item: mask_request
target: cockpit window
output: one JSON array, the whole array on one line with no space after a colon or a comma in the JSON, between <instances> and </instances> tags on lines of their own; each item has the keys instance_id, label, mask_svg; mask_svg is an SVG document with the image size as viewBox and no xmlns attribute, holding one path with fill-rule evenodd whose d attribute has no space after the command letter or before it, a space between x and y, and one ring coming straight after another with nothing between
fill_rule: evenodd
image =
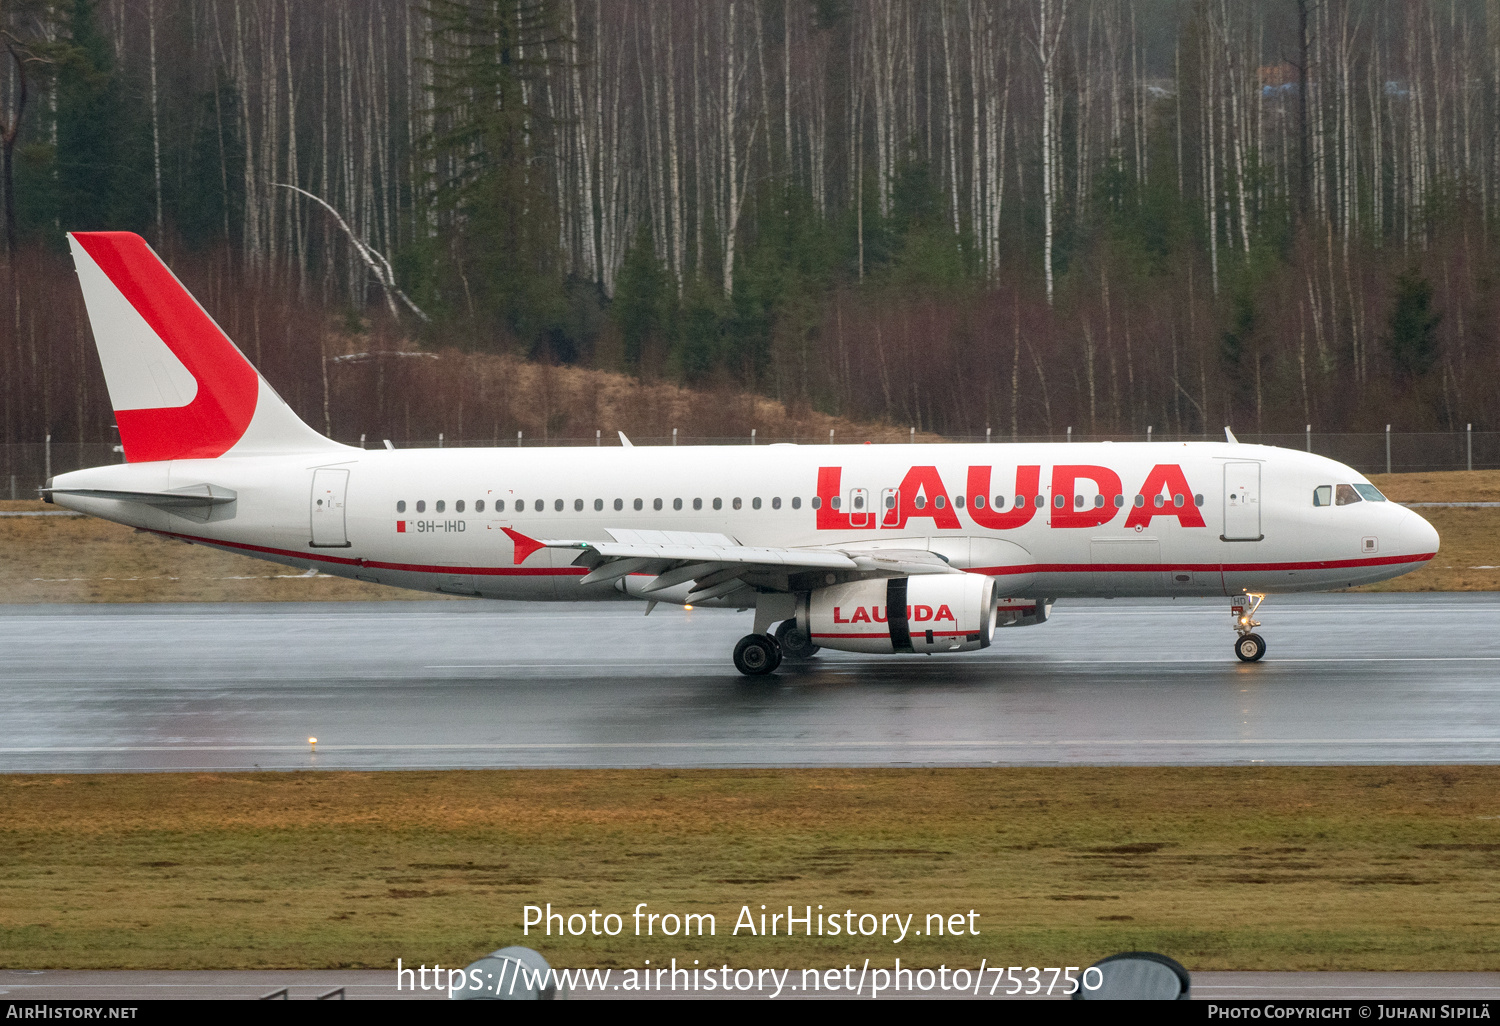
<instances>
[{"instance_id":1,"label":"cockpit window","mask_svg":"<svg viewBox=\"0 0 1500 1026\"><path fill-rule=\"evenodd\" d=\"M1333 487L1329 485L1315 487L1313 497L1313 505L1316 507L1322 507L1331 506L1333 501Z\"/></svg>"},{"instance_id":2,"label":"cockpit window","mask_svg":"<svg viewBox=\"0 0 1500 1026\"><path fill-rule=\"evenodd\" d=\"M1352 485L1346 484L1340 484L1336 486L1336 505L1341 506L1361 502L1362 498Z\"/></svg>"},{"instance_id":3,"label":"cockpit window","mask_svg":"<svg viewBox=\"0 0 1500 1026\"><path fill-rule=\"evenodd\" d=\"M1352 486L1365 500L1370 501L1382 502L1387 501L1385 496L1373 485L1366 483L1357 483Z\"/></svg>"}]
</instances>

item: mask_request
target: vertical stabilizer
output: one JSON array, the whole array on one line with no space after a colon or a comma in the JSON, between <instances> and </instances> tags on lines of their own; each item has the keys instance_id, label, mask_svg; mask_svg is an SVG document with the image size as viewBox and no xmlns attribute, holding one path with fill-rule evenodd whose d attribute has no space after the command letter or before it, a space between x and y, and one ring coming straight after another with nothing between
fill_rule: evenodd
<instances>
[{"instance_id":1,"label":"vertical stabilizer","mask_svg":"<svg viewBox=\"0 0 1500 1026\"><path fill-rule=\"evenodd\" d=\"M214 458L221 456L325 451L346 448L318 434L299 419L140 236L125 232L86 232L68 236L127 462Z\"/></svg>"}]
</instances>

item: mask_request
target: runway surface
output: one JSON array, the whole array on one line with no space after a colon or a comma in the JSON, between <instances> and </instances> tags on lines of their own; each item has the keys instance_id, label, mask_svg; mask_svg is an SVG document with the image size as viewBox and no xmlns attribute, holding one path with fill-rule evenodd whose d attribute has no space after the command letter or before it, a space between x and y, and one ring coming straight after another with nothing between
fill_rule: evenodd
<instances>
[{"instance_id":1,"label":"runway surface","mask_svg":"<svg viewBox=\"0 0 1500 1026\"><path fill-rule=\"evenodd\" d=\"M44 772L275 768L413 768L417 767L1360 763L1500 761L1500 594L1272 596L1260 612L1270 652L1262 664L1240 665L1232 655L1227 601L1063 601L1043 626L1001 630L985 652L947 657L877 657L827 653L769 678L743 679L730 665L731 646L750 626L749 614L661 607L648 619L630 604L418 603L0 607L0 771Z\"/></svg>"},{"instance_id":2,"label":"runway surface","mask_svg":"<svg viewBox=\"0 0 1500 1026\"><path fill-rule=\"evenodd\" d=\"M393 970L210 970L118 971L78 970L21 971L4 970L0 972L0 1001L122 1001L176 999L254 999L284 993L287 1000L330 999L447 999L444 989L397 989ZM1500 998L1500 973L1418 972L1204 972L1192 972L1191 995L1196 1000L1242 1000L1263 1001L1318 1000L1380 1003L1398 1001L1493 1001ZM800 973L791 971L787 986L775 995L770 987L742 990L633 992L607 986L605 991L576 989L570 999L608 998L769 999L823 998L870 999L869 992L812 993L799 990ZM988 973L978 993L887 991L880 998L1005 998L1011 983L996 986Z\"/></svg>"}]
</instances>

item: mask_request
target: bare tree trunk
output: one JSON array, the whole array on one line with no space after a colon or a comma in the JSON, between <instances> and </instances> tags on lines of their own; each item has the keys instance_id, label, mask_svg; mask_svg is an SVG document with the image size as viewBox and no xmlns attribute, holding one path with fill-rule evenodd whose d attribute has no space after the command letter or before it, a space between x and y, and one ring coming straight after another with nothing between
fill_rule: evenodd
<instances>
[{"instance_id":1,"label":"bare tree trunk","mask_svg":"<svg viewBox=\"0 0 1500 1026\"><path fill-rule=\"evenodd\" d=\"M153 156L156 240L159 248L164 246L159 118L156 41L156 23L155 0L148 0L146 17L148 25L149 53L149 82Z\"/></svg>"},{"instance_id":2,"label":"bare tree trunk","mask_svg":"<svg viewBox=\"0 0 1500 1026\"><path fill-rule=\"evenodd\" d=\"M1054 207L1057 188L1054 122L1056 117L1056 81L1055 61L1066 17L1068 0L1038 0L1038 20L1036 24L1036 50L1041 69L1043 101L1042 110L1042 181L1044 232L1044 271L1047 303L1052 306L1054 295L1053 243L1054 239Z\"/></svg>"}]
</instances>

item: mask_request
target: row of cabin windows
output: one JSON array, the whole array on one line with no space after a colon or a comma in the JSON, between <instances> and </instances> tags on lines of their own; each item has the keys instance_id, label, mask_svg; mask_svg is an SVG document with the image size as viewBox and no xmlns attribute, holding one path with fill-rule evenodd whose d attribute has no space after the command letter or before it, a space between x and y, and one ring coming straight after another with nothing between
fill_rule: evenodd
<instances>
[{"instance_id":1,"label":"row of cabin windows","mask_svg":"<svg viewBox=\"0 0 1500 1026\"><path fill-rule=\"evenodd\" d=\"M517 513L526 512L527 499L510 500L512 510ZM507 500L501 499L493 502L493 512L504 513L507 507ZM535 499L532 508L536 513L545 512L547 500ZM417 500L414 505L414 512L421 513L428 511L426 500ZM566 507L565 499L555 499L553 505L554 512L563 512ZM572 504L574 512L582 512L585 508L585 499L575 499ZM605 500L597 498L593 500L593 511L602 512L605 508ZM645 507L645 500L636 497L632 503L634 511L642 511ZM770 501L770 509L781 510L783 499L774 496ZM476 500L473 507L475 513L483 513L486 508L485 500ZM441 513L446 512L446 502L438 499L434 504L434 512ZM407 501L398 499L395 510L401 514L407 512ZM466 510L465 500L456 500L453 512L462 513ZM652 508L657 511L664 510L664 499L657 498L652 501ZM730 500L733 510L743 509L743 499L736 497ZM672 499L672 510L679 511L684 508L684 499ZM751 509L762 509L763 501L759 496L750 500ZM723 498L713 498L711 502L713 510L723 510ZM624 500L616 497L613 501L613 509L620 512L624 509ZM693 510L703 510L703 498L695 498L691 500ZM794 497L789 501L792 509L801 509L801 497ZM820 500L814 497L811 501L812 508L817 509L820 505ZM836 509L838 500L834 499Z\"/></svg>"},{"instance_id":2,"label":"row of cabin windows","mask_svg":"<svg viewBox=\"0 0 1500 1026\"><path fill-rule=\"evenodd\" d=\"M1018 494L1014 498L1014 507L1032 504L1039 509L1047 505L1044 495L1027 496ZM511 500L514 513L526 512L526 499ZM1181 493L1171 496L1170 501L1175 508L1184 506L1187 498ZM993 497L993 509L1005 509L1007 496L998 495ZM1073 500L1074 509L1084 509L1088 503L1083 495L1074 495ZM1060 510L1067 505L1067 497L1060 494L1053 497L1053 505ZM546 500L535 499L531 509L540 514L546 510ZM1103 508L1107 502L1102 494L1096 494L1091 501L1094 508ZM493 502L494 513L505 513L507 500L501 499ZM926 508L927 499L919 494L913 501L913 507L919 510ZM986 506L986 497L977 495L972 500L973 507L980 510ZM1169 501L1165 495L1158 495L1152 500L1156 508L1163 508ZM1113 505L1117 510L1125 505L1125 496L1116 493L1113 497ZM1133 500L1134 507L1141 508L1147 504L1147 497L1138 493ZM865 501L864 495L855 495L853 505L856 510L863 510ZM574 512L584 512L585 500L576 498L572 503ZM481 499L474 502L474 513L485 513L486 501ZM453 513L466 512L465 499L453 503ZM433 512L446 513L446 500L436 500ZM643 511L645 500L636 497L631 504L634 511ZM554 512L565 511L565 500L557 499L552 501ZM895 509L896 495L887 495L884 502L887 509ZM597 498L593 500L594 512L605 510L605 500ZM417 500L414 508L416 513L426 513L426 500ZM713 511L722 510L724 499L714 497L711 501ZM743 499L736 497L729 501L733 510L743 509ZM776 510L782 509L782 498L772 497L769 508ZM840 496L830 498L830 508L837 510L843 505ZM941 509L947 504L944 495L933 499L934 508ZM684 499L672 499L672 509L679 512L684 508ZM653 511L664 510L664 499L657 498L652 501ZM704 502L703 498L693 498L692 510L702 511ZM750 500L751 509L762 509L762 498L755 497ZM615 498L612 509L620 511L624 510L624 499ZM1191 497L1196 506L1202 507L1205 499L1201 493ZM801 497L791 497L790 508L801 509ZM407 512L406 500L396 502L396 512ZM955 507L963 508L966 502L963 495L954 498ZM811 509L821 508L821 498L813 497L810 501ZM1341 485L1339 505L1345 504L1342 490L1351 486ZM1327 501L1318 501L1315 495L1315 505L1326 505Z\"/></svg>"}]
</instances>

